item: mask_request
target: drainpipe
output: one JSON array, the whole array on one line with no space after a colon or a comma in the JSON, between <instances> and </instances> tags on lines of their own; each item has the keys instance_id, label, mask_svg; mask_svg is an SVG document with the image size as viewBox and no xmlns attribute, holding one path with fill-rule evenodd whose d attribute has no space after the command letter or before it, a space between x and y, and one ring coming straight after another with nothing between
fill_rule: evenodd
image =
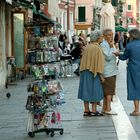
<instances>
[{"instance_id":1,"label":"drainpipe","mask_svg":"<svg viewBox=\"0 0 140 140\"><path fill-rule=\"evenodd\" d=\"M69 0L67 0L67 5L66 3L67 7L67 34L69 39L69 36L70 32L69 34L70 28L70 22L69 24L70 20L69 14L71 12L69 11L70 9L69 4Z\"/></svg>"},{"instance_id":2,"label":"drainpipe","mask_svg":"<svg viewBox=\"0 0 140 140\"><path fill-rule=\"evenodd\" d=\"M69 23L69 0L67 0L67 30L68 32L70 28Z\"/></svg>"}]
</instances>

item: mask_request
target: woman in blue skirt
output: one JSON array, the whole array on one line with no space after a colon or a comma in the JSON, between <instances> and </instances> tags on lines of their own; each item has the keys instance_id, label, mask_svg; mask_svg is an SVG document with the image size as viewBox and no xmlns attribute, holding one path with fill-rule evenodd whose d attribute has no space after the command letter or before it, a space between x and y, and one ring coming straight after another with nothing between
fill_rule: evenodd
<instances>
[{"instance_id":1,"label":"woman in blue skirt","mask_svg":"<svg viewBox=\"0 0 140 140\"><path fill-rule=\"evenodd\" d=\"M120 57L119 58L119 59L124 60L128 60L127 69L127 99L133 101L134 103L134 109L130 115L133 116L139 116L140 114L139 108L140 94L140 83L139 85L140 77L140 32L139 30L134 28L135 29L132 29L128 32L130 37L130 41L126 46L126 50L125 48L124 54L122 54L119 52L115 52L114 54Z\"/></svg>"},{"instance_id":2,"label":"woman in blue skirt","mask_svg":"<svg viewBox=\"0 0 140 140\"><path fill-rule=\"evenodd\" d=\"M90 44L88 44L84 50L81 60L80 65L80 80L78 94L78 98L84 101L84 116L103 116L103 114L98 112L96 109L97 107L97 103L101 101L103 98L103 91L101 83L101 80L103 80L102 74L104 67L104 57L102 51L99 47L99 44L102 42L103 38L102 32L98 30L94 30L96 31L92 31L90 35L90 40L91 40ZM91 112L89 105L91 102L92 107Z\"/></svg>"}]
</instances>

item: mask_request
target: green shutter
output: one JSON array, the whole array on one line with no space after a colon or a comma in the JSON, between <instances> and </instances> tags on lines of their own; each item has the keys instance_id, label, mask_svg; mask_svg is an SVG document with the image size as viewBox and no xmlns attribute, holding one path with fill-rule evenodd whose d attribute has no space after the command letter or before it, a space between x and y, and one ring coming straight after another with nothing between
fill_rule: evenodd
<instances>
[{"instance_id":1,"label":"green shutter","mask_svg":"<svg viewBox=\"0 0 140 140\"><path fill-rule=\"evenodd\" d=\"M78 22L85 22L85 7L78 7Z\"/></svg>"},{"instance_id":2,"label":"green shutter","mask_svg":"<svg viewBox=\"0 0 140 140\"><path fill-rule=\"evenodd\" d=\"M131 10L131 5L128 5L128 10Z\"/></svg>"},{"instance_id":3,"label":"green shutter","mask_svg":"<svg viewBox=\"0 0 140 140\"><path fill-rule=\"evenodd\" d=\"M118 4L118 0L112 0L111 2L113 6L117 7Z\"/></svg>"}]
</instances>

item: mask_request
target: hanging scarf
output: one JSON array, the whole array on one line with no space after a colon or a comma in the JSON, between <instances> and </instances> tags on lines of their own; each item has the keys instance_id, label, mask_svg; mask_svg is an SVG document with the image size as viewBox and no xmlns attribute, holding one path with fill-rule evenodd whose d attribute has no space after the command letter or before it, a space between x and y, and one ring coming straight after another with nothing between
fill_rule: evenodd
<instances>
[{"instance_id":1,"label":"hanging scarf","mask_svg":"<svg viewBox=\"0 0 140 140\"><path fill-rule=\"evenodd\" d=\"M94 75L95 76L98 74L96 73L100 73L100 75L103 71L104 67L104 56L102 51L99 47L99 44L97 43L90 43L92 44L88 44L83 53L83 55L81 59L80 66L80 72L86 70L87 70L91 71Z\"/></svg>"}]
</instances>

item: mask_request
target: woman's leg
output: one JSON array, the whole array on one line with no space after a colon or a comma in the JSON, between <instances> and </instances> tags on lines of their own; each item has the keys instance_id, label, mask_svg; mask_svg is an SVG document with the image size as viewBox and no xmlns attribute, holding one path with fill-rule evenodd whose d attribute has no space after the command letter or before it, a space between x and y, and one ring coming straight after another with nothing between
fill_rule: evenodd
<instances>
[{"instance_id":1,"label":"woman's leg","mask_svg":"<svg viewBox=\"0 0 140 140\"><path fill-rule=\"evenodd\" d=\"M106 97L104 97L103 102L102 112L105 112L106 110L106 105L107 107L106 102Z\"/></svg>"},{"instance_id":2,"label":"woman's leg","mask_svg":"<svg viewBox=\"0 0 140 140\"><path fill-rule=\"evenodd\" d=\"M90 103L92 104L92 112L96 112L97 110L96 111L97 105L97 103L95 102Z\"/></svg>"},{"instance_id":3,"label":"woman's leg","mask_svg":"<svg viewBox=\"0 0 140 140\"><path fill-rule=\"evenodd\" d=\"M130 116L139 116L140 115L139 108L139 100L134 100L134 110L131 114L130 112Z\"/></svg>"},{"instance_id":4,"label":"woman's leg","mask_svg":"<svg viewBox=\"0 0 140 140\"><path fill-rule=\"evenodd\" d=\"M111 95L107 95L106 98L106 111L111 111L111 104L112 96Z\"/></svg>"},{"instance_id":5,"label":"woman's leg","mask_svg":"<svg viewBox=\"0 0 140 140\"><path fill-rule=\"evenodd\" d=\"M112 96L110 95L106 95L103 100L103 107L102 111L104 112L105 111L110 111L111 109L111 104Z\"/></svg>"},{"instance_id":6,"label":"woman's leg","mask_svg":"<svg viewBox=\"0 0 140 140\"><path fill-rule=\"evenodd\" d=\"M139 112L139 100L134 100L134 112Z\"/></svg>"},{"instance_id":7,"label":"woman's leg","mask_svg":"<svg viewBox=\"0 0 140 140\"><path fill-rule=\"evenodd\" d=\"M84 112L90 112L89 106L89 102L85 101L84 102L84 108L85 108Z\"/></svg>"}]
</instances>

